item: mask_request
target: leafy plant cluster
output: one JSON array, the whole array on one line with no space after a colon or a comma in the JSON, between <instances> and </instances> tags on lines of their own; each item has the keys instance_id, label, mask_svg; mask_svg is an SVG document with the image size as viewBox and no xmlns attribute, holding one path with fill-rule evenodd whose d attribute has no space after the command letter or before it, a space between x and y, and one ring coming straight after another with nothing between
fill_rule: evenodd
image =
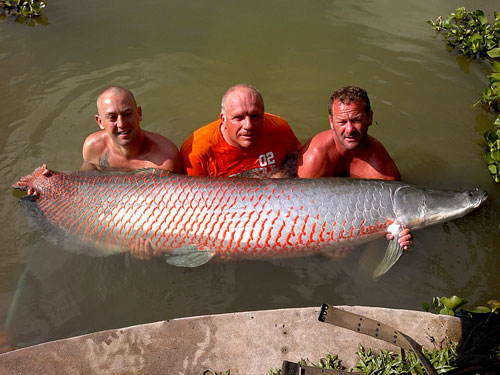
<instances>
[{"instance_id":1,"label":"leafy plant cluster","mask_svg":"<svg viewBox=\"0 0 500 375\"><path fill-rule=\"evenodd\" d=\"M484 306L478 306L474 308L461 308L462 306L466 305L468 301L460 297L456 296L449 297L433 297L432 303L430 304L423 302L422 306L425 312L433 312L446 315L457 315L459 307L461 312L469 315L474 314L495 314L499 313L500 309L500 302L496 300L491 300L487 302L490 307Z\"/></svg>"},{"instance_id":2,"label":"leafy plant cluster","mask_svg":"<svg viewBox=\"0 0 500 375\"><path fill-rule=\"evenodd\" d=\"M369 375L425 375L426 371L417 356L412 350L405 353L400 348L397 355L391 352L383 350L377 355L374 355L370 349L365 350L360 344L357 353L360 359L357 365L353 370ZM444 374L457 368L451 364L457 359L457 344L450 343L442 349L434 348L431 352L422 347L422 352L439 374Z\"/></svg>"},{"instance_id":3,"label":"leafy plant cluster","mask_svg":"<svg viewBox=\"0 0 500 375\"><path fill-rule=\"evenodd\" d=\"M483 92L482 96L475 105L480 104L497 115L494 125L494 129L485 132L484 138L489 150L486 156L486 161L490 172L496 183L500 182L500 12L494 12L494 21L490 24L481 9L473 12L466 11L465 7L461 7L444 19L440 16L434 21L428 21L434 30L444 35L449 50L457 50L467 57L486 60L491 64L492 70L488 75L489 85Z\"/></svg>"},{"instance_id":4,"label":"leafy plant cluster","mask_svg":"<svg viewBox=\"0 0 500 375\"><path fill-rule=\"evenodd\" d=\"M374 354L370 348L366 349L359 343L357 353L359 360L358 364L347 371L351 372L354 371L369 375L425 375L426 372L415 353L411 351L404 352L401 348L397 354L383 350L378 354ZM443 374L457 368L451 364L457 359L457 344L453 343L447 342L442 349L434 348L431 352L422 347L422 352L439 374ZM320 359L317 364L303 359L298 362L301 366L310 366L328 369L345 370L340 361L337 355L325 354L325 357ZM269 375L281 375L281 369L269 369Z\"/></svg>"},{"instance_id":5,"label":"leafy plant cluster","mask_svg":"<svg viewBox=\"0 0 500 375\"><path fill-rule=\"evenodd\" d=\"M21 15L26 18L31 17L37 17L41 15L41 11L46 5L45 1L41 0L0 0L0 8L2 8L10 15Z\"/></svg>"}]
</instances>

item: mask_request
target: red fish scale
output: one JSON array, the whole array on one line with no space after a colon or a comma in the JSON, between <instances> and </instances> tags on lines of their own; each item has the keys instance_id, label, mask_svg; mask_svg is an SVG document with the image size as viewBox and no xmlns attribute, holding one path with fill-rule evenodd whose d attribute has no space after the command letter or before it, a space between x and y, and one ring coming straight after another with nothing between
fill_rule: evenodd
<instances>
[{"instance_id":1,"label":"red fish scale","mask_svg":"<svg viewBox=\"0 0 500 375\"><path fill-rule=\"evenodd\" d=\"M274 254L317 250L328 247L345 246L347 242L383 232L392 221L388 198L377 192L369 192L379 186L373 183L353 194L352 187L340 187L338 193L350 197L350 201L331 202L332 198L331 187L318 180L269 180L201 178L170 174L156 171L139 173L132 175L93 175L82 173L55 173L40 185L40 196L36 203L44 216L52 225L62 228L68 235L86 244L102 248L106 251L123 251L128 249L130 242L140 238L151 239L153 246L167 251L189 245L222 253L261 254ZM378 193L381 203L374 202Z\"/></svg>"}]
</instances>

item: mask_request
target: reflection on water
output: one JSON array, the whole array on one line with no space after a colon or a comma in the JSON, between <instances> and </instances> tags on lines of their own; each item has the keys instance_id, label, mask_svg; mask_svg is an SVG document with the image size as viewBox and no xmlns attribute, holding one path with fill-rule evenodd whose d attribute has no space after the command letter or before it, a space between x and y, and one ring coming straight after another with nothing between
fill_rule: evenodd
<instances>
[{"instance_id":1,"label":"reflection on water","mask_svg":"<svg viewBox=\"0 0 500 375\"><path fill-rule=\"evenodd\" d=\"M307 3L296 1L253 2L251 8L235 1L143 1L140 6L125 0L120 5L92 0L81 4L52 0L43 14L51 21L48 26L31 28L7 19L0 22L0 100L2 111L0 134L1 199L0 314L16 344L21 346L103 329L200 314L332 304L352 304L421 309L421 303L435 296L458 294L473 304L482 304L499 296L500 200L499 186L493 183L483 161L482 133L492 125L493 117L471 108L485 87L485 65L473 62L466 65L448 53L425 21L453 11L459 5L452 1L412 1L401 4L386 0L354 2L323 0ZM143 262L122 255L100 258L71 254L44 241L39 232L27 226L24 214L10 185L43 163L56 170L77 169L81 164L81 146L86 136L97 129L94 119L96 97L106 86L117 84L131 88L143 110L143 128L166 135L179 146L194 130L218 117L221 96L229 86L244 81L262 90L267 110L287 119L301 141L328 127L327 100L333 90L349 83L366 88L372 101L375 123L369 132L382 141L396 161L405 181L436 188L462 190L478 186L489 192L490 199L484 208L462 219L414 232L414 246L376 283L369 277L386 247L385 239L358 248L340 261L321 256L283 260L211 262L194 270L172 267L159 260ZM490 1L475 1L464 6L492 11Z\"/></svg>"}]
</instances>

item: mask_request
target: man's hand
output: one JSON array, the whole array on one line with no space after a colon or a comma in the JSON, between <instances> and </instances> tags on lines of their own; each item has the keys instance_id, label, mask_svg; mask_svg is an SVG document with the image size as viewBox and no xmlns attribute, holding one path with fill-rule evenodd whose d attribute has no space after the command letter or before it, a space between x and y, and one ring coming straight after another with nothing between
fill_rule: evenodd
<instances>
[{"instance_id":1,"label":"man's hand","mask_svg":"<svg viewBox=\"0 0 500 375\"><path fill-rule=\"evenodd\" d=\"M409 228L405 228L400 232L398 242L401 247L405 250L407 250L410 245L411 247L412 241L412 236ZM386 237L388 240L392 240L395 236L390 233L386 233Z\"/></svg>"},{"instance_id":2,"label":"man's hand","mask_svg":"<svg viewBox=\"0 0 500 375\"><path fill-rule=\"evenodd\" d=\"M40 194L39 193L36 189L32 188L28 188L27 191L27 195L31 195L36 197ZM50 177L52 175L52 171L49 169L45 169L42 173L42 175L46 177Z\"/></svg>"},{"instance_id":3,"label":"man's hand","mask_svg":"<svg viewBox=\"0 0 500 375\"><path fill-rule=\"evenodd\" d=\"M135 241L131 241L129 244L130 252L133 257L142 260L148 260L154 257L160 256L162 253L160 249L153 249L151 241L147 239L141 237Z\"/></svg>"}]
</instances>

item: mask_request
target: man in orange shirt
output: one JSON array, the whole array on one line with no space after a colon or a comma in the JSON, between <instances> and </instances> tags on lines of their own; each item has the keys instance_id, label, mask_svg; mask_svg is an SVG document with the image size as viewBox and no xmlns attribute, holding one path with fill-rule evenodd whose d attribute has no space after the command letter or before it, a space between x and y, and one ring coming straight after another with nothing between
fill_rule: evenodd
<instances>
[{"instance_id":1,"label":"man in orange shirt","mask_svg":"<svg viewBox=\"0 0 500 375\"><path fill-rule=\"evenodd\" d=\"M279 170L287 159L294 157L300 148L300 143L286 121L279 117L265 112L263 98L259 91L252 86L242 84L229 88L222 98L220 118L213 122L195 131L184 143L181 148L181 154L185 172L189 175L227 176L250 170L271 175Z\"/></svg>"}]
</instances>

